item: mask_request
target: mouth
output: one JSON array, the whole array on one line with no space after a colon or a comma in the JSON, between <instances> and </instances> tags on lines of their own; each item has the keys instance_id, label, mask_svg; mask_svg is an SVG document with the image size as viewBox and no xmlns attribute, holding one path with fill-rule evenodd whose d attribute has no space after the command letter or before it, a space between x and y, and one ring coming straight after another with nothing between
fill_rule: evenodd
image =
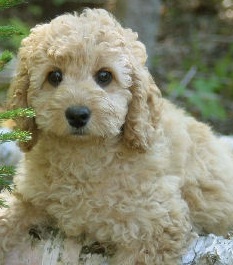
<instances>
[{"instance_id":1,"label":"mouth","mask_svg":"<svg viewBox=\"0 0 233 265\"><path fill-rule=\"evenodd\" d=\"M76 136L87 136L89 134L87 129L84 127L78 128L74 128L72 127L70 131L70 134Z\"/></svg>"}]
</instances>

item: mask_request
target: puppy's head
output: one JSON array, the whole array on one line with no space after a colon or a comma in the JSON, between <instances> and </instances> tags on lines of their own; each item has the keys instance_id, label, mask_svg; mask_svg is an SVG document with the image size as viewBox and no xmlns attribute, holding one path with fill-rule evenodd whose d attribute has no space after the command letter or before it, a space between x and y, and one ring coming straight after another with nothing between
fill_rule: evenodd
<instances>
[{"instance_id":1,"label":"puppy's head","mask_svg":"<svg viewBox=\"0 0 233 265\"><path fill-rule=\"evenodd\" d=\"M145 66L146 54L144 45L137 40L137 34L128 29L124 29L113 17L104 10L98 9L93 10L87 9L80 16L68 14L56 18L49 23L37 26L31 30L31 34L23 40L18 56L19 60L18 72L10 87L9 98L9 104L11 108L26 107L33 107L36 112L36 119L18 119L18 127L32 132L32 141L25 143L21 143L21 148L25 151L29 151L36 143L40 133L54 134L60 137L70 138L84 141L94 137L108 138L119 137L128 147L145 150L149 147L159 116L160 93L153 81Z\"/></svg>"}]
</instances>

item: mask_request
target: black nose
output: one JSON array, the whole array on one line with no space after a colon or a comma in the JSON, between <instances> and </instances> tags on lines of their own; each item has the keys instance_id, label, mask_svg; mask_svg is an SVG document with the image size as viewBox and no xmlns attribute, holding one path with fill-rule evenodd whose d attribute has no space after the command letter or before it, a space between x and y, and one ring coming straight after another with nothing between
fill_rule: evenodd
<instances>
[{"instance_id":1,"label":"black nose","mask_svg":"<svg viewBox=\"0 0 233 265\"><path fill-rule=\"evenodd\" d=\"M91 113L90 109L84 106L72 106L68 108L67 108L65 112L65 115L67 120L70 125L71 126L76 128L80 128L85 126L90 118Z\"/></svg>"}]
</instances>

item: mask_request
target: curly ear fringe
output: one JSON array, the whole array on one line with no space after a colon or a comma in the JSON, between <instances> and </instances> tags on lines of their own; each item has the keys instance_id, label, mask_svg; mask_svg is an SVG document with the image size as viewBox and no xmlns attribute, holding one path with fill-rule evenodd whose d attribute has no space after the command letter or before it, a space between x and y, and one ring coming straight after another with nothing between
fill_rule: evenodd
<instances>
[{"instance_id":1,"label":"curly ear fringe","mask_svg":"<svg viewBox=\"0 0 233 265\"><path fill-rule=\"evenodd\" d=\"M25 108L29 107L27 101L27 93L29 86L29 80L27 68L24 64L23 60L21 60L18 68L18 72L16 76L12 82L10 88L9 87L8 97L7 108L10 109ZM31 133L32 135L32 139L27 142L19 142L18 144L22 151L26 152L30 151L37 141L37 135L38 137L37 129L34 118L33 118L20 117L16 119L16 126L21 130L27 131Z\"/></svg>"},{"instance_id":2,"label":"curly ear fringe","mask_svg":"<svg viewBox=\"0 0 233 265\"><path fill-rule=\"evenodd\" d=\"M147 69L142 67L135 69L133 76L133 85L131 88L132 98L124 126L124 134L123 138L124 142L128 147L136 149L144 153L148 149L149 149L152 143L155 136L155 129L160 117L161 107L161 95L160 91L155 84Z\"/></svg>"}]
</instances>

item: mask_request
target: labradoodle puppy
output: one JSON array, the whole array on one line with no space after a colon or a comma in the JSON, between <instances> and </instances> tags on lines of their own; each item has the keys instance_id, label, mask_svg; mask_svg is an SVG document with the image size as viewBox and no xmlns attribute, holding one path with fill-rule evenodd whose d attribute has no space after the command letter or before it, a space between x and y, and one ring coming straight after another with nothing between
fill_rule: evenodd
<instances>
[{"instance_id":1,"label":"labradoodle puppy","mask_svg":"<svg viewBox=\"0 0 233 265\"><path fill-rule=\"evenodd\" d=\"M124 29L107 11L97 9L93 10L86 9L80 16L68 14L57 17L49 23L36 26L22 43L19 53L19 62L17 75L10 88L10 108L29 107L35 108L36 119L22 118L18 119L18 127L32 132L32 141L19 144L25 154L14 180L15 189L11 195L3 194L8 197L9 208L0 211L0 252L3 265L4 254L24 239L32 227L57 227L68 236L80 238L84 236L105 245L111 244L115 246L115 253L109 257L109 265L134 265L138 264L169 265L179 264L180 258L194 233L226 233L233 223L233 158L229 147L215 136L209 127L197 121L161 97L160 93L145 65L147 55L143 44L137 40L137 34L128 29Z\"/></svg>"}]
</instances>

